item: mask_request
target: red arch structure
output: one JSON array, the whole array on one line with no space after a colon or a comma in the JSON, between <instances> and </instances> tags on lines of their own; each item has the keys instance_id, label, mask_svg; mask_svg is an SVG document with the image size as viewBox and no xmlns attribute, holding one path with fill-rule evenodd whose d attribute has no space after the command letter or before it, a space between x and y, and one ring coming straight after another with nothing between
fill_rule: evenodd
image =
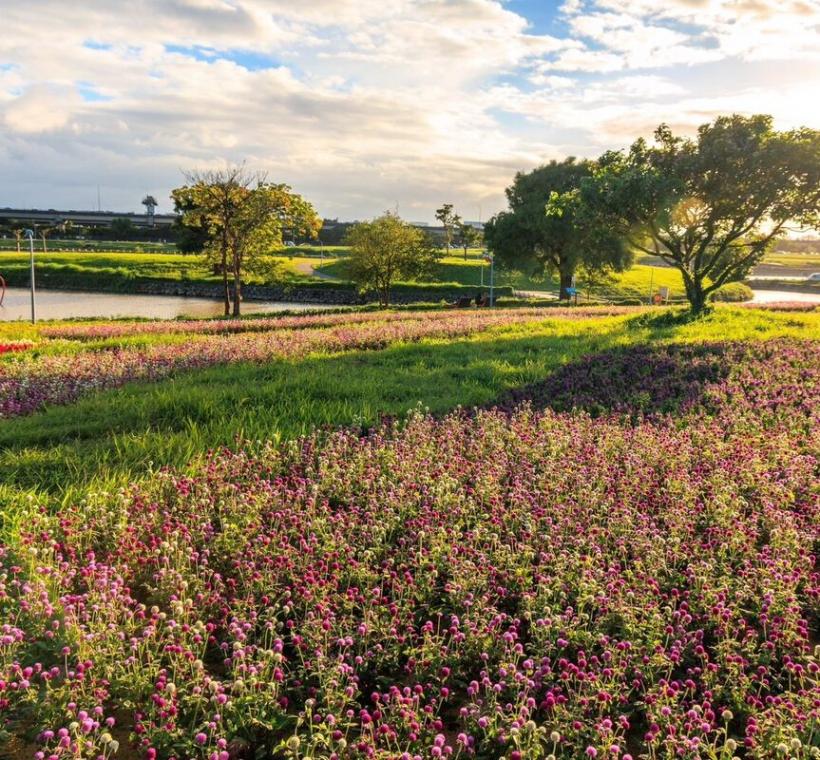
<instances>
[{"instance_id":1,"label":"red arch structure","mask_svg":"<svg viewBox=\"0 0 820 760\"><path fill-rule=\"evenodd\" d=\"M0 274L0 306L2 306L4 299L6 291L6 283L3 277Z\"/></svg>"}]
</instances>

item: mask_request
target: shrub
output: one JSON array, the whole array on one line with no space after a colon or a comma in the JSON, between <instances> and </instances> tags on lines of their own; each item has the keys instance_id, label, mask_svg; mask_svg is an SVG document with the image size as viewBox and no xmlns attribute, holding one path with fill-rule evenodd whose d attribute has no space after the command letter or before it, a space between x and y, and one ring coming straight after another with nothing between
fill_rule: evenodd
<instances>
[{"instance_id":1,"label":"shrub","mask_svg":"<svg viewBox=\"0 0 820 760\"><path fill-rule=\"evenodd\" d=\"M714 302L743 302L752 300L754 294L751 288L744 283L736 282L726 284L711 294L710 300Z\"/></svg>"}]
</instances>

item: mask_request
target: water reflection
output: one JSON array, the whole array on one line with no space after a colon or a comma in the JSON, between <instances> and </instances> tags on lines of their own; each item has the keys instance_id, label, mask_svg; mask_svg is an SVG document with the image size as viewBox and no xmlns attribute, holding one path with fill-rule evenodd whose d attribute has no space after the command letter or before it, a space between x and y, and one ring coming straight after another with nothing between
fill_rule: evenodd
<instances>
[{"instance_id":1,"label":"water reflection","mask_svg":"<svg viewBox=\"0 0 820 760\"><path fill-rule=\"evenodd\" d=\"M131 317L161 319L170 319L183 316L202 318L223 315L223 302L210 299L177 296L117 294L72 291L38 290L36 302L38 320L74 318L102 318ZM4 302L0 309L0 321L30 319L30 295L28 289L8 288ZM245 301L242 306L243 314L268 312L323 309L332 307L315 304L281 302Z\"/></svg>"}]
</instances>

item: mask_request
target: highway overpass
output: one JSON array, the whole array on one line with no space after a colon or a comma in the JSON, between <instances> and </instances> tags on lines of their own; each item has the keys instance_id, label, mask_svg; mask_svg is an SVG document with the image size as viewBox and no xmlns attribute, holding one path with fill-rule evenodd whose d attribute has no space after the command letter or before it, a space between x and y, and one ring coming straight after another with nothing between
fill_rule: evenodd
<instances>
[{"instance_id":1,"label":"highway overpass","mask_svg":"<svg viewBox=\"0 0 820 760\"><path fill-rule=\"evenodd\" d=\"M169 227L179 218L175 214L154 214L152 218L147 214L129 213L121 213L105 211L68 211L49 209L20 209L2 208L0 212L0 224L6 224L10 222L18 223L22 225L41 225L56 226L68 221L77 226L90 227L110 227L114 219L127 219L136 227L141 228L162 227Z\"/></svg>"}]
</instances>

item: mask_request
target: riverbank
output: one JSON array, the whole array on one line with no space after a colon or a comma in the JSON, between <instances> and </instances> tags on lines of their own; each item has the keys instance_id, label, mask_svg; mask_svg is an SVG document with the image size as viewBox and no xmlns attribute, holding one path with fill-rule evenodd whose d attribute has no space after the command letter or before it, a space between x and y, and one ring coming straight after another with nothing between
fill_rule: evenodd
<instances>
[{"instance_id":1,"label":"riverbank","mask_svg":"<svg viewBox=\"0 0 820 760\"><path fill-rule=\"evenodd\" d=\"M154 295L221 300L223 292L221 279L200 268L191 257L163 254L88 254L55 253L38 255L36 262L36 282L39 287L54 290L143 295ZM280 280L272 285L250 279L243 287L243 296L246 301L286 302L322 305L362 305L379 301L375 292L362 294L350 283L325 277L309 277L299 273L299 258L282 260ZM475 295L480 286L449 282L397 283L392 290L392 302L400 305L421 302L454 301L462 297ZM0 254L0 272L9 287L27 288L29 284L29 265L27 255ZM513 296L512 286L504 285L495 288L496 297Z\"/></svg>"}]
</instances>

